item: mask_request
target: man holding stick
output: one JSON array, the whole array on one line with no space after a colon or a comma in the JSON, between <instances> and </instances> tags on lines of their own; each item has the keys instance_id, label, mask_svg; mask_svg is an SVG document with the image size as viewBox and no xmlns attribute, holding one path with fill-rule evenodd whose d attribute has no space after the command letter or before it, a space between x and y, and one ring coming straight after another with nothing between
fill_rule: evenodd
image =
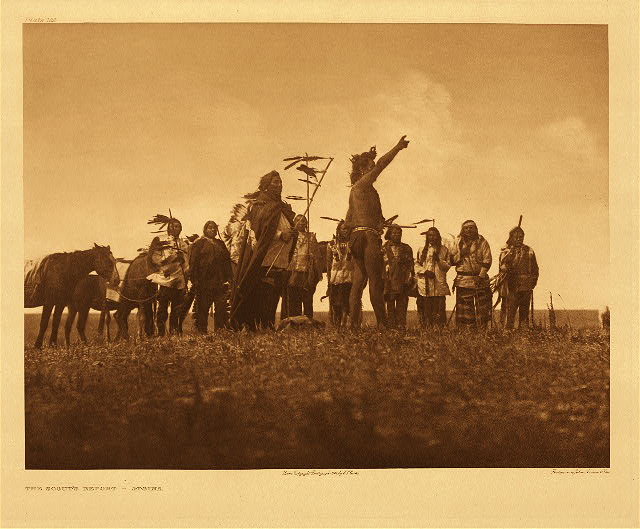
<instances>
[{"instance_id":1,"label":"man holding stick","mask_svg":"<svg viewBox=\"0 0 640 529\"><path fill-rule=\"evenodd\" d=\"M513 329L516 312L519 312L519 327L524 328L529 326L529 307L531 303L533 291L537 283L539 270L535 254L532 248L523 244L524 238L524 230L518 225L511 230L505 247L501 251L499 265L500 272L505 274L501 293L502 299L501 320L506 316L506 329Z\"/></svg>"},{"instance_id":2,"label":"man holding stick","mask_svg":"<svg viewBox=\"0 0 640 529\"><path fill-rule=\"evenodd\" d=\"M378 327L387 327L387 321L384 301L383 262L381 237L385 220L383 216L379 194L373 185L382 171L386 168L400 151L408 146L409 142L404 135L395 146L375 163L376 151L374 146L370 151L351 157L352 166L351 179L352 186L349 198L349 208L344 222L351 232L349 243L354 264L352 289L350 295L350 314L352 327L357 327L361 324L362 306L362 294L368 279L370 296Z\"/></svg>"}]
</instances>

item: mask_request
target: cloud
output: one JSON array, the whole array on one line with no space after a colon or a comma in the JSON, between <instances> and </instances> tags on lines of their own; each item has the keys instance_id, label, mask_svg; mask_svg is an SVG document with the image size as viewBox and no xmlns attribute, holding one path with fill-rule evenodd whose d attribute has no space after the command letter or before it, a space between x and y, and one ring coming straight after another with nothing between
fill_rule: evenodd
<instances>
[{"instance_id":1,"label":"cloud","mask_svg":"<svg viewBox=\"0 0 640 529\"><path fill-rule=\"evenodd\" d=\"M520 131L518 135L495 144L468 150L471 156L457 158L447 169L449 181L456 187L465 185L465 181L479 181L488 190L493 201L503 203L516 201L534 204L541 202L558 204L560 208L572 204L597 203L602 205L608 203L608 160L606 154L601 152L596 136L580 118L572 117L526 131Z\"/></svg>"},{"instance_id":2,"label":"cloud","mask_svg":"<svg viewBox=\"0 0 640 529\"><path fill-rule=\"evenodd\" d=\"M559 121L546 124L537 130L537 136L544 145L546 147L564 155L585 157L589 159L596 159L601 156L594 133L589 130L583 120L575 116L571 116Z\"/></svg>"},{"instance_id":3,"label":"cloud","mask_svg":"<svg viewBox=\"0 0 640 529\"><path fill-rule=\"evenodd\" d=\"M452 115L452 97L444 86L433 81L425 73L414 71L399 79L391 81L380 87L372 97L364 102L361 109L368 125L375 137L393 144L401 134L406 134L412 143L407 157L422 160L422 167L439 168L453 156L458 155L466 148L461 142L461 128Z\"/></svg>"}]
</instances>

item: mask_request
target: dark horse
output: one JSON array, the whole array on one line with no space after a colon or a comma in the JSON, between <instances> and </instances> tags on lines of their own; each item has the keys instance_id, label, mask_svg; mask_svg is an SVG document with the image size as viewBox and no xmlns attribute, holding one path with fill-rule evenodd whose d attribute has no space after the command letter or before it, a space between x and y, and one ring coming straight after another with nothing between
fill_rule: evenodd
<instances>
[{"instance_id":1,"label":"dark horse","mask_svg":"<svg viewBox=\"0 0 640 529\"><path fill-rule=\"evenodd\" d=\"M118 309L118 303L106 298L107 283L100 275L88 275L77 284L72 296L68 310L69 310L65 325L65 339L68 347L70 343L70 337L71 331L76 314L78 314L77 329L81 339L85 344L87 342L85 330L88 314L90 309L100 311L100 319L98 329L98 335L102 337L105 324L106 322L107 330L107 339L110 340L110 311Z\"/></svg>"},{"instance_id":2,"label":"dark horse","mask_svg":"<svg viewBox=\"0 0 640 529\"><path fill-rule=\"evenodd\" d=\"M118 331L116 339L128 339L129 335L128 322L128 317L131 311L137 307L139 323L141 328L141 338L143 328L146 335L150 337L154 335L153 303L157 299L158 285L147 279L149 275L158 271L158 252L160 244L157 238L151 244L149 251L140 255L133 260L126 273L120 291L120 299L115 315L118 326Z\"/></svg>"},{"instance_id":3,"label":"dark horse","mask_svg":"<svg viewBox=\"0 0 640 529\"><path fill-rule=\"evenodd\" d=\"M115 260L108 246L100 246L94 243L94 247L88 250L65 253L56 253L46 256L41 263L37 283L37 287L29 298L25 297L25 307L32 307L43 306L39 332L34 346L41 349L51 313L55 306L50 337L50 345L56 345L58 328L63 310L70 302L77 283L91 272L95 271L107 281L116 281L117 270L115 266ZM27 283L25 277L25 294L27 291Z\"/></svg>"}]
</instances>

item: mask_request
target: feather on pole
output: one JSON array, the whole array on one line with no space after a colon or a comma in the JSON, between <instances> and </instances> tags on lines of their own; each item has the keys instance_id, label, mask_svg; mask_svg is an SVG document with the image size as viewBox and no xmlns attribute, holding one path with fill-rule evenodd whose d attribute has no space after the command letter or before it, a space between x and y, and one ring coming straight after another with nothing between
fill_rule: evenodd
<instances>
[{"instance_id":1,"label":"feather on pole","mask_svg":"<svg viewBox=\"0 0 640 529\"><path fill-rule=\"evenodd\" d=\"M297 160L304 161L313 161L323 159L329 159L325 157L318 156L298 155L300 156L296 156L285 158L282 160L285 161Z\"/></svg>"},{"instance_id":2,"label":"feather on pole","mask_svg":"<svg viewBox=\"0 0 640 529\"><path fill-rule=\"evenodd\" d=\"M327 171L334 159L335 158L329 157L322 158L323 159L327 159L329 160L326 166L322 172L322 176L319 181L312 194L308 202L307 207L304 213L305 217L309 211L311 203L312 203L317 192L322 183Z\"/></svg>"},{"instance_id":3,"label":"feather on pole","mask_svg":"<svg viewBox=\"0 0 640 529\"><path fill-rule=\"evenodd\" d=\"M286 170L292 167L301 161L302 160L298 159L288 164L284 169Z\"/></svg>"},{"instance_id":4,"label":"feather on pole","mask_svg":"<svg viewBox=\"0 0 640 529\"><path fill-rule=\"evenodd\" d=\"M303 165L298 166L296 169L312 177L316 177L316 171L315 169L303 164Z\"/></svg>"},{"instance_id":5,"label":"feather on pole","mask_svg":"<svg viewBox=\"0 0 640 529\"><path fill-rule=\"evenodd\" d=\"M294 157L289 157L282 160L285 161L292 161L285 168L286 171L288 169L300 162L308 162L312 161L328 159L329 158L318 156L296 156Z\"/></svg>"},{"instance_id":6,"label":"feather on pole","mask_svg":"<svg viewBox=\"0 0 640 529\"><path fill-rule=\"evenodd\" d=\"M399 215L395 215L385 220L384 223L385 226L390 224L397 219Z\"/></svg>"}]
</instances>

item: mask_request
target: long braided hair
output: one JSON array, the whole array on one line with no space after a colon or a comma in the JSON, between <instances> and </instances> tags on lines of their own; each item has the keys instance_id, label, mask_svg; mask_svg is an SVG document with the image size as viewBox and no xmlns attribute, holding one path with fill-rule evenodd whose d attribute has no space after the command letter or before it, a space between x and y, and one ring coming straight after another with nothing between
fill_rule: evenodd
<instances>
[{"instance_id":1,"label":"long braided hair","mask_svg":"<svg viewBox=\"0 0 640 529\"><path fill-rule=\"evenodd\" d=\"M425 244L421 254L419 258L419 263L424 264L429 245L428 241L428 237L429 233L435 233L437 237L436 243L434 245L435 255L439 255L442 245L442 238L440 232L435 226L431 226L425 233Z\"/></svg>"}]
</instances>

